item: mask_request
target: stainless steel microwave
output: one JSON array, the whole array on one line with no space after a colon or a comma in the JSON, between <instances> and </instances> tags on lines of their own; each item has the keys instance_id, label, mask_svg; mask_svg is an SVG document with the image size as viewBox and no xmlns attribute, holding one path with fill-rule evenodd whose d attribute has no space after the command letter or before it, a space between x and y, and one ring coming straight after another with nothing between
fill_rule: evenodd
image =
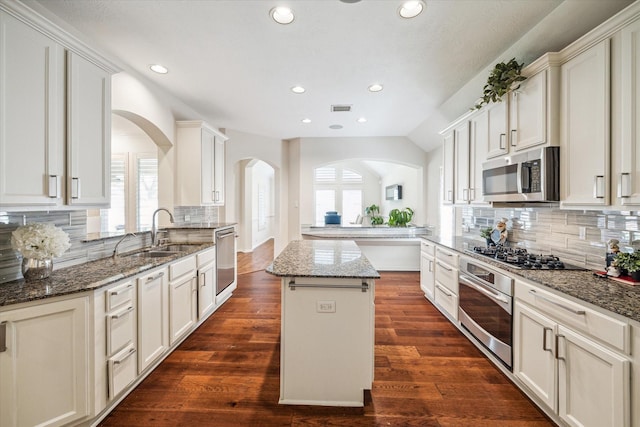
<instances>
[{"instance_id":1,"label":"stainless steel microwave","mask_svg":"<svg viewBox=\"0 0 640 427\"><path fill-rule=\"evenodd\" d=\"M484 162L482 175L483 195L485 201L496 202L548 202L559 201L560 197L559 184L560 166L559 147L545 147Z\"/></svg>"}]
</instances>

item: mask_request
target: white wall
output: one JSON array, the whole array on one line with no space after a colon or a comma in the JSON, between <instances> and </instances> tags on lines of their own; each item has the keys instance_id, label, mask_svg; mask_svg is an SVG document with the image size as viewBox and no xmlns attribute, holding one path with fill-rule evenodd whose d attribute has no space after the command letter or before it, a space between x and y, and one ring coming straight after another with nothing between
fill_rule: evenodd
<instances>
[{"instance_id":1,"label":"white wall","mask_svg":"<svg viewBox=\"0 0 640 427\"><path fill-rule=\"evenodd\" d=\"M419 212L419 207L424 197L419 197L418 188L423 186L419 185L421 181L419 176L421 172L418 168L399 165L389 165L389 173L382 177L381 186L381 214L386 217L392 209L403 209L407 207L411 208L415 212L411 222L422 225L422 223L418 223L416 218L425 218L425 212ZM396 184L402 185L402 200L386 200L385 187Z\"/></svg>"},{"instance_id":2,"label":"white wall","mask_svg":"<svg viewBox=\"0 0 640 427\"><path fill-rule=\"evenodd\" d=\"M258 161L250 167L248 172L251 176L251 230L251 248L254 249L275 235L275 196L274 192L275 186L275 173L274 169L263 161ZM266 220L264 224L260 224L259 217L259 202L260 192L264 198Z\"/></svg>"}]
</instances>

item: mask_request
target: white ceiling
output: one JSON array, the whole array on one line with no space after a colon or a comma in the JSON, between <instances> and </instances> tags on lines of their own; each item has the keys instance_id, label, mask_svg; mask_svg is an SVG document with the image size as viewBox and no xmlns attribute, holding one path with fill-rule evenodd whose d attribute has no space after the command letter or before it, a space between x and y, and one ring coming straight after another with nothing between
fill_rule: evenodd
<instances>
[{"instance_id":1,"label":"white ceiling","mask_svg":"<svg viewBox=\"0 0 640 427\"><path fill-rule=\"evenodd\" d=\"M407 136L460 88L557 7L563 0L427 0L426 10L415 19L401 19L397 12L401 0L365 0L352 4L329 0L37 0L39 4L76 29L97 49L148 78L191 107L214 125L275 138L350 136ZM297 19L290 25L278 25L269 18L270 8L285 4L294 10ZM171 72L163 76L152 73L147 67L154 63L163 63ZM331 104L350 104L354 110L349 113L331 113ZM366 87L375 82L385 85L381 93L369 93ZM302 95L293 94L289 88L300 84L308 90ZM630 0L606 0L619 3L619 9ZM363 124L355 122L361 115L369 120ZM341 130L328 129L333 124L343 125ZM312 124L301 124L302 118L311 118Z\"/></svg>"}]
</instances>

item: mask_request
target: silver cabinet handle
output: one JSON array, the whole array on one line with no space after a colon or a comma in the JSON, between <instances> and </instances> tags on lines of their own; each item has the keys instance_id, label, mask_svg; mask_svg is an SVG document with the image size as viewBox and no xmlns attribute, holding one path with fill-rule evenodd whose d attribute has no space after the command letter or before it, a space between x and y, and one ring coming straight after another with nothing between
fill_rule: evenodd
<instances>
[{"instance_id":1,"label":"silver cabinet handle","mask_svg":"<svg viewBox=\"0 0 640 427\"><path fill-rule=\"evenodd\" d=\"M80 198L81 189L80 182L80 178L76 177L72 177L71 180L71 197L72 199L76 199Z\"/></svg>"},{"instance_id":2,"label":"silver cabinet handle","mask_svg":"<svg viewBox=\"0 0 640 427\"><path fill-rule=\"evenodd\" d=\"M446 296L451 297L454 295L452 294L446 290L441 286L440 285L436 285L439 290L446 295Z\"/></svg>"},{"instance_id":3,"label":"silver cabinet handle","mask_svg":"<svg viewBox=\"0 0 640 427\"><path fill-rule=\"evenodd\" d=\"M470 188L469 191L469 201L475 200L476 198L475 188Z\"/></svg>"},{"instance_id":4,"label":"silver cabinet handle","mask_svg":"<svg viewBox=\"0 0 640 427\"><path fill-rule=\"evenodd\" d=\"M133 284L130 284L124 288L117 291L110 291L110 295L113 296L117 296L125 292L128 292L133 286Z\"/></svg>"},{"instance_id":5,"label":"silver cabinet handle","mask_svg":"<svg viewBox=\"0 0 640 427\"><path fill-rule=\"evenodd\" d=\"M151 276L146 279L147 283L155 280L159 278L164 276L165 273L163 272L159 272L157 275Z\"/></svg>"},{"instance_id":6,"label":"silver cabinet handle","mask_svg":"<svg viewBox=\"0 0 640 427\"><path fill-rule=\"evenodd\" d=\"M543 342L542 347L544 351L548 351L553 353L553 349L551 348L547 348L547 338L548 332L553 332L553 330L552 328L544 327L543 330Z\"/></svg>"},{"instance_id":7,"label":"silver cabinet handle","mask_svg":"<svg viewBox=\"0 0 640 427\"><path fill-rule=\"evenodd\" d=\"M505 133L501 133L499 136L499 145L500 149L506 149L506 144L504 144L505 138L506 140L506 135Z\"/></svg>"},{"instance_id":8,"label":"silver cabinet handle","mask_svg":"<svg viewBox=\"0 0 640 427\"><path fill-rule=\"evenodd\" d=\"M58 198L60 193L59 182L58 176L56 175L49 175L48 184L48 197L51 198Z\"/></svg>"},{"instance_id":9,"label":"silver cabinet handle","mask_svg":"<svg viewBox=\"0 0 640 427\"><path fill-rule=\"evenodd\" d=\"M206 287L206 277L205 273L201 273L200 275L201 281L201 287Z\"/></svg>"},{"instance_id":10,"label":"silver cabinet handle","mask_svg":"<svg viewBox=\"0 0 640 427\"><path fill-rule=\"evenodd\" d=\"M517 146L516 141L515 134L516 136L517 130L512 128L510 137L511 141L510 145L513 147L515 147Z\"/></svg>"},{"instance_id":11,"label":"silver cabinet handle","mask_svg":"<svg viewBox=\"0 0 640 427\"><path fill-rule=\"evenodd\" d=\"M3 352L7 351L6 342L6 332L7 322L5 321L0 323L0 353Z\"/></svg>"},{"instance_id":12,"label":"silver cabinet handle","mask_svg":"<svg viewBox=\"0 0 640 427\"><path fill-rule=\"evenodd\" d=\"M563 356L562 358L560 355L560 341L559 343L560 338L565 338L565 336L561 335L556 335L555 342L556 340L556 359L559 360L566 361L565 357Z\"/></svg>"},{"instance_id":13,"label":"silver cabinet handle","mask_svg":"<svg viewBox=\"0 0 640 427\"><path fill-rule=\"evenodd\" d=\"M541 295L539 295L534 291L536 290L529 290L529 293L535 297L536 298L540 299L557 306L565 310L577 315L584 315L586 314L585 310L579 310L568 307L551 299Z\"/></svg>"},{"instance_id":14,"label":"silver cabinet handle","mask_svg":"<svg viewBox=\"0 0 640 427\"><path fill-rule=\"evenodd\" d=\"M463 198L462 196L463 201L467 201L469 200L468 195L469 197L469 190L467 189L463 189L462 194L463 192Z\"/></svg>"},{"instance_id":15,"label":"silver cabinet handle","mask_svg":"<svg viewBox=\"0 0 640 427\"><path fill-rule=\"evenodd\" d=\"M618 198L626 198L631 197L631 173L620 173L618 178L617 195Z\"/></svg>"},{"instance_id":16,"label":"silver cabinet handle","mask_svg":"<svg viewBox=\"0 0 640 427\"><path fill-rule=\"evenodd\" d=\"M443 255L449 257L453 257L454 255L447 252L442 251L439 249L437 249L438 256L439 255Z\"/></svg>"},{"instance_id":17,"label":"silver cabinet handle","mask_svg":"<svg viewBox=\"0 0 640 427\"><path fill-rule=\"evenodd\" d=\"M296 284L295 281L290 281L288 285L289 285L290 290L294 291L297 288L322 288L345 289L361 289L364 293L369 289L369 285L365 282L362 282L361 285L349 285L327 284Z\"/></svg>"},{"instance_id":18,"label":"silver cabinet handle","mask_svg":"<svg viewBox=\"0 0 640 427\"><path fill-rule=\"evenodd\" d=\"M137 352L135 348L130 348L129 352L119 359L113 361L113 364L116 365L123 363L125 360Z\"/></svg>"},{"instance_id":19,"label":"silver cabinet handle","mask_svg":"<svg viewBox=\"0 0 640 427\"><path fill-rule=\"evenodd\" d=\"M444 265L439 262L436 261L436 264L447 271L452 272L453 270L453 269L448 267Z\"/></svg>"},{"instance_id":20,"label":"silver cabinet handle","mask_svg":"<svg viewBox=\"0 0 640 427\"><path fill-rule=\"evenodd\" d=\"M111 319L118 319L127 314L133 311L133 306L129 306L126 310L124 310L121 312L110 316Z\"/></svg>"},{"instance_id":21,"label":"silver cabinet handle","mask_svg":"<svg viewBox=\"0 0 640 427\"><path fill-rule=\"evenodd\" d=\"M598 199L602 199L605 197L604 192L604 175L596 175L595 177L594 175L594 180L593 197Z\"/></svg>"},{"instance_id":22,"label":"silver cabinet handle","mask_svg":"<svg viewBox=\"0 0 640 427\"><path fill-rule=\"evenodd\" d=\"M447 193L447 201L452 201L453 197L453 192L452 190L448 190Z\"/></svg>"},{"instance_id":23,"label":"silver cabinet handle","mask_svg":"<svg viewBox=\"0 0 640 427\"><path fill-rule=\"evenodd\" d=\"M429 260L429 265L428 270L429 272L433 272L433 261Z\"/></svg>"}]
</instances>

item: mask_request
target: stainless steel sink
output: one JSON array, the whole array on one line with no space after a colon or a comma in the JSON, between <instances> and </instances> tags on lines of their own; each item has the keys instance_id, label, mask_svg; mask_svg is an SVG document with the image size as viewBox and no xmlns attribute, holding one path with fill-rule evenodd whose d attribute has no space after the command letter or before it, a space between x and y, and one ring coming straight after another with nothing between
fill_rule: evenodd
<instances>
[{"instance_id":1,"label":"stainless steel sink","mask_svg":"<svg viewBox=\"0 0 640 427\"><path fill-rule=\"evenodd\" d=\"M163 257L167 257L181 253L192 249L193 247L199 245L185 244L167 244L169 245L159 246L128 254L121 254L120 257L133 257L148 258Z\"/></svg>"},{"instance_id":2,"label":"stainless steel sink","mask_svg":"<svg viewBox=\"0 0 640 427\"><path fill-rule=\"evenodd\" d=\"M149 250L152 252L181 252L190 250L194 247L200 245L186 244L167 244L169 245L158 246L151 249Z\"/></svg>"}]
</instances>

